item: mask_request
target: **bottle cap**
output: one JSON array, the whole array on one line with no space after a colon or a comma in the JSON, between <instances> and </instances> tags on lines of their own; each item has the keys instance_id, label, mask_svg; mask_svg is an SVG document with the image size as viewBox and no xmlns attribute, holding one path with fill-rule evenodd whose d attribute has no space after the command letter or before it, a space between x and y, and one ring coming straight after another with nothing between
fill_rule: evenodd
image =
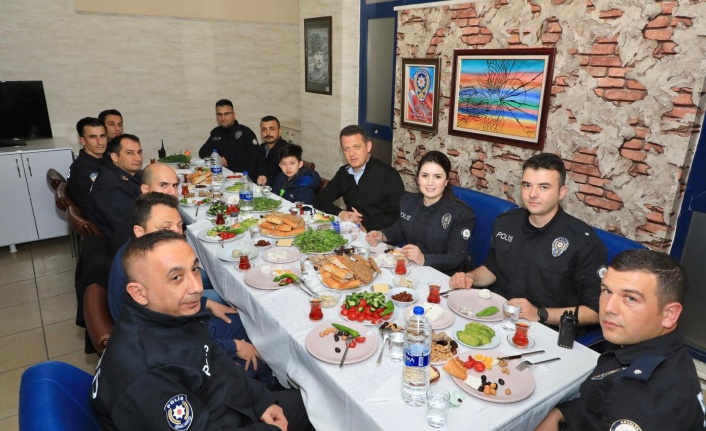
<instances>
[{"instance_id":1,"label":"bottle cap","mask_svg":"<svg viewBox=\"0 0 706 431\"><path fill-rule=\"evenodd\" d=\"M416 315L424 315L424 308L421 306L415 306L413 310L413 313Z\"/></svg>"}]
</instances>

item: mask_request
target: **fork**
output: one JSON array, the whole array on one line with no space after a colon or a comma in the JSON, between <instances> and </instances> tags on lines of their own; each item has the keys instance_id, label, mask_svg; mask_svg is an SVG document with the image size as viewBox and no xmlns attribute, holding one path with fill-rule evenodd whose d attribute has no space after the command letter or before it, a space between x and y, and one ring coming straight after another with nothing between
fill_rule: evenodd
<instances>
[{"instance_id":1,"label":"fork","mask_svg":"<svg viewBox=\"0 0 706 431\"><path fill-rule=\"evenodd\" d=\"M345 341L346 345L343 356L339 364L339 368L343 366L345 361L346 356L348 352L350 344L354 341L354 337L353 337L349 335L346 339Z\"/></svg>"},{"instance_id":2,"label":"fork","mask_svg":"<svg viewBox=\"0 0 706 431\"><path fill-rule=\"evenodd\" d=\"M521 371L531 366L543 363L547 363L557 361L561 359L562 358L556 357L558 358L555 358L539 361L533 363L527 360L524 361L519 364L516 368L516 370Z\"/></svg>"}]
</instances>

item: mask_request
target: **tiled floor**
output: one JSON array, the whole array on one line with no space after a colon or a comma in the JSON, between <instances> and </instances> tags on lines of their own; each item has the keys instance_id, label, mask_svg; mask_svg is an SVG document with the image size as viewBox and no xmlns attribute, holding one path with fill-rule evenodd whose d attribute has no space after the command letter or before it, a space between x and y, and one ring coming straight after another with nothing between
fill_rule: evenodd
<instances>
[{"instance_id":1,"label":"tiled floor","mask_svg":"<svg viewBox=\"0 0 706 431\"><path fill-rule=\"evenodd\" d=\"M84 330L75 325L76 300L74 285L75 261L71 254L69 237L59 238L18 245L18 253L9 253L9 247L0 248L0 333L0 431L18 430L18 399L20 379L24 370L33 364L51 359L70 363L92 374L98 359L96 354L84 355Z\"/></svg>"}]
</instances>

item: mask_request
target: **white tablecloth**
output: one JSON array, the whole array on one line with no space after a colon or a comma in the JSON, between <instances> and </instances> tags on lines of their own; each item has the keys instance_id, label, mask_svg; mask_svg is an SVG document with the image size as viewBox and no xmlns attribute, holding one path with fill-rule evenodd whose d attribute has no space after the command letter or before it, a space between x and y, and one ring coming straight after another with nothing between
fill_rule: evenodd
<instances>
[{"instance_id":1,"label":"white tablecloth","mask_svg":"<svg viewBox=\"0 0 706 431\"><path fill-rule=\"evenodd\" d=\"M311 322L307 317L309 311L308 296L296 286L275 290L260 290L247 286L234 264L219 260L216 255L220 245L201 241L196 238L197 232L189 230L188 237L218 293L240 310L242 321L253 343L281 381L286 379L301 387L310 421L319 431L348 430L355 431L432 429L426 424L424 407L409 407L401 399L401 364L389 362L386 352L380 368L374 364L380 349L368 360L341 368L315 359L305 350L304 339L311 329L322 322ZM529 335L536 340L535 349L543 349L547 353L531 356L534 361L560 356L562 360L533 368L537 388L529 398L513 404L499 404L468 397L459 408L450 408L445 430L532 430L556 404L573 396L596 362L596 353L576 343L571 350L557 347L557 332L540 324L534 324ZM428 291L425 281L437 280L443 282L442 292L447 289L448 277L432 268L411 265L412 277L420 280L420 297L425 298ZM437 384L452 392L459 390L450 376L439 368L442 377ZM503 335L501 343L494 350L511 354L520 352L509 344ZM450 334L462 328L469 320L456 316L454 325L443 330ZM340 320L337 307L324 309L324 321ZM186 223L195 221L193 208L181 208ZM376 281L392 283L392 273L385 270ZM499 323L490 325L500 334L506 334ZM264 264L260 257L252 261L253 265ZM398 312L397 323L404 324L404 318ZM284 209L291 204L284 200ZM206 212L202 208L198 219ZM320 284L315 290L325 290ZM362 235L357 242L364 242Z\"/></svg>"}]
</instances>

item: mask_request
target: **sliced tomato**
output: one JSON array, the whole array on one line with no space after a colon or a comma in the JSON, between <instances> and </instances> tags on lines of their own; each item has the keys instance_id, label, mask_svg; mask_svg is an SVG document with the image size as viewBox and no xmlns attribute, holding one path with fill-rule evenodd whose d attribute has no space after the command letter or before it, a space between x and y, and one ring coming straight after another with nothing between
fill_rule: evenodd
<instances>
[{"instance_id":1,"label":"sliced tomato","mask_svg":"<svg viewBox=\"0 0 706 431\"><path fill-rule=\"evenodd\" d=\"M349 344L349 348L355 348L357 345L356 341L353 341Z\"/></svg>"},{"instance_id":2,"label":"sliced tomato","mask_svg":"<svg viewBox=\"0 0 706 431\"><path fill-rule=\"evenodd\" d=\"M370 321L372 321L372 315L364 315L365 320Z\"/></svg>"},{"instance_id":3,"label":"sliced tomato","mask_svg":"<svg viewBox=\"0 0 706 431\"><path fill-rule=\"evenodd\" d=\"M381 319L378 317L376 317L372 319L371 323L375 324L377 325L380 321Z\"/></svg>"},{"instance_id":4,"label":"sliced tomato","mask_svg":"<svg viewBox=\"0 0 706 431\"><path fill-rule=\"evenodd\" d=\"M484 363L480 361L476 361L473 366L473 369L478 372L482 372L485 371L486 367Z\"/></svg>"},{"instance_id":5,"label":"sliced tomato","mask_svg":"<svg viewBox=\"0 0 706 431\"><path fill-rule=\"evenodd\" d=\"M344 308L343 308L340 313L343 316L348 316L348 310Z\"/></svg>"},{"instance_id":6,"label":"sliced tomato","mask_svg":"<svg viewBox=\"0 0 706 431\"><path fill-rule=\"evenodd\" d=\"M367 301L365 299L361 299L358 304L358 306L364 307L367 306Z\"/></svg>"},{"instance_id":7,"label":"sliced tomato","mask_svg":"<svg viewBox=\"0 0 706 431\"><path fill-rule=\"evenodd\" d=\"M463 363L463 364L466 369L473 369L474 362L467 361Z\"/></svg>"},{"instance_id":8,"label":"sliced tomato","mask_svg":"<svg viewBox=\"0 0 706 431\"><path fill-rule=\"evenodd\" d=\"M392 317L392 313L389 313L389 314L382 316L381 319L386 320L390 320Z\"/></svg>"},{"instance_id":9,"label":"sliced tomato","mask_svg":"<svg viewBox=\"0 0 706 431\"><path fill-rule=\"evenodd\" d=\"M356 319L356 321L360 322L364 322L365 321L365 317L362 315L358 315Z\"/></svg>"},{"instance_id":10,"label":"sliced tomato","mask_svg":"<svg viewBox=\"0 0 706 431\"><path fill-rule=\"evenodd\" d=\"M367 337L361 336L355 338L355 342L356 342L360 344L365 342Z\"/></svg>"}]
</instances>

